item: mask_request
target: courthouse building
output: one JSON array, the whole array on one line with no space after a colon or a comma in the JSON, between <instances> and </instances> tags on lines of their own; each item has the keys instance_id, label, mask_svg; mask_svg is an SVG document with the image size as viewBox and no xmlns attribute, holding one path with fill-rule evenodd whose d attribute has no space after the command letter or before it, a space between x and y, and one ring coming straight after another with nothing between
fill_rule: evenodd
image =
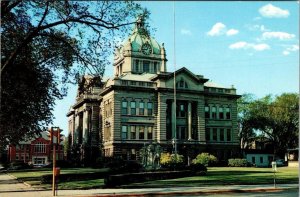
<instances>
[{"instance_id":1,"label":"courthouse building","mask_svg":"<svg viewBox=\"0 0 300 197\"><path fill-rule=\"evenodd\" d=\"M120 157L131 160L138 160L140 156L139 152L142 147L151 143L159 143L164 151L172 152L176 143L179 154L192 157L202 152L210 152L222 160L235 156L239 151L239 144L237 126L237 100L240 96L236 94L236 89L232 87L222 87L211 82L203 76L193 73L184 67L172 72L167 72L167 58L164 44L160 44L146 31L142 20L138 20L132 33L120 48L116 50L113 64L114 70L114 76L106 80L99 81L89 86L93 78L89 76L83 76L79 85L75 104L71 106L68 116L69 120L69 137L70 145L80 147L85 157L95 158L99 149L103 156L112 157ZM174 75L176 86L176 99L174 99Z\"/></svg>"}]
</instances>

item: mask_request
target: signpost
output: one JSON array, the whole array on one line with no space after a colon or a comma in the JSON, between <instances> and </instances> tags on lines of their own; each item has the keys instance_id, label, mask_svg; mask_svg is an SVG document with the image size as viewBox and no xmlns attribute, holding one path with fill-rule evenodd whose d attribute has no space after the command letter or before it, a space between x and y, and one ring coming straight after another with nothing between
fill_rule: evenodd
<instances>
[{"instance_id":1,"label":"signpost","mask_svg":"<svg viewBox=\"0 0 300 197\"><path fill-rule=\"evenodd\" d=\"M51 127L50 132L50 138L53 149L53 175L52 188L53 196L55 196L57 195L57 191L56 176L58 176L60 173L60 168L57 168L56 165L56 147L58 143L59 145L60 137L60 131L59 127Z\"/></svg>"}]
</instances>

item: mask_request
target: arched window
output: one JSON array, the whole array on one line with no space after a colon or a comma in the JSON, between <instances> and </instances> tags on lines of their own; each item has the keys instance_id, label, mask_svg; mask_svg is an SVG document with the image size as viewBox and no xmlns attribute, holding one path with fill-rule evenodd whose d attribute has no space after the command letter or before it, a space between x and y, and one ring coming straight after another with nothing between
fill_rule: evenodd
<instances>
[{"instance_id":1,"label":"arched window","mask_svg":"<svg viewBox=\"0 0 300 197\"><path fill-rule=\"evenodd\" d=\"M188 84L182 79L176 83L176 87L181 89L185 89L183 88L187 89L188 88Z\"/></svg>"}]
</instances>

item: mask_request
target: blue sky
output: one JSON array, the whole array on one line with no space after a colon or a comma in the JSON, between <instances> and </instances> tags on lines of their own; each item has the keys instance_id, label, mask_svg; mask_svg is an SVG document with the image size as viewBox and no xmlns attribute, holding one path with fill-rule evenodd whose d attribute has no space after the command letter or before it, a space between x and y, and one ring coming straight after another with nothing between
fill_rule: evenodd
<instances>
[{"instance_id":1,"label":"blue sky","mask_svg":"<svg viewBox=\"0 0 300 197\"><path fill-rule=\"evenodd\" d=\"M299 92L299 3L294 1L292 2L196 2L198 1L186 2L175 2L175 19L176 23L175 27L176 49L176 68L178 69L184 66L196 74L200 74L218 84L226 86L234 85L238 94L253 93L256 97L260 98L268 94L278 95L285 92ZM168 1L158 2L150 2L142 1L142 6L148 8L151 13L149 21L151 27L157 28L153 35L159 43L164 43L166 49L168 62L167 67L168 71L174 71L174 52L173 41L174 37L173 8L173 2ZM76 92L76 87L70 87L69 94L65 99L58 101L54 111L55 120L53 125L61 127L64 131L67 135L67 119L66 114L72 104L74 104ZM113 67L111 66L106 68L105 76L112 76Z\"/></svg>"}]
</instances>

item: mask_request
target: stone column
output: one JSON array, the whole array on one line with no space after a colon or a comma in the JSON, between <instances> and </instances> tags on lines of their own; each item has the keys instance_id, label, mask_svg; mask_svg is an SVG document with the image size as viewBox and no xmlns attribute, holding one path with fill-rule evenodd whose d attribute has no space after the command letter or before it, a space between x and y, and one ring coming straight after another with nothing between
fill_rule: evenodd
<instances>
[{"instance_id":1,"label":"stone column","mask_svg":"<svg viewBox=\"0 0 300 197\"><path fill-rule=\"evenodd\" d=\"M172 108L171 112L172 118L171 117L172 129L172 138L175 138L175 136L177 140L178 136L176 134L176 106L174 100L172 100Z\"/></svg>"},{"instance_id":2,"label":"stone column","mask_svg":"<svg viewBox=\"0 0 300 197\"><path fill-rule=\"evenodd\" d=\"M188 105L188 140L191 140L192 138L192 116L191 107L191 103L189 100Z\"/></svg>"},{"instance_id":3,"label":"stone column","mask_svg":"<svg viewBox=\"0 0 300 197\"><path fill-rule=\"evenodd\" d=\"M80 117L78 112L76 113L75 114L75 121L74 136L73 145L76 144L78 144L79 140L78 142L79 138L78 140L79 132L79 125Z\"/></svg>"}]
</instances>

